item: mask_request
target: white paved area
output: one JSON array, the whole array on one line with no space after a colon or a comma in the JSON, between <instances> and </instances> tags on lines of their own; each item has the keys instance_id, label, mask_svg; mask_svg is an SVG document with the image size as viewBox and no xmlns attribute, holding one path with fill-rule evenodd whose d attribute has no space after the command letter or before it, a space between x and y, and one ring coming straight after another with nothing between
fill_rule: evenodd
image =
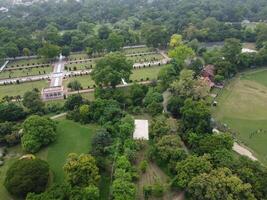
<instances>
[{"instance_id":1,"label":"white paved area","mask_svg":"<svg viewBox=\"0 0 267 200\"><path fill-rule=\"evenodd\" d=\"M3 71L6 66L9 62L10 61L5 61L5 63L1 66L0 71L1 73Z\"/></svg>"},{"instance_id":2,"label":"white paved area","mask_svg":"<svg viewBox=\"0 0 267 200\"><path fill-rule=\"evenodd\" d=\"M250 159L256 161L257 159L257 158L253 156L253 155L249 150L244 147L240 145L236 142L234 142L233 150L239 154L242 155L249 157Z\"/></svg>"},{"instance_id":3,"label":"white paved area","mask_svg":"<svg viewBox=\"0 0 267 200\"><path fill-rule=\"evenodd\" d=\"M133 139L139 140L140 139L145 140L149 140L149 131L148 120L135 120L135 130L133 135Z\"/></svg>"}]
</instances>

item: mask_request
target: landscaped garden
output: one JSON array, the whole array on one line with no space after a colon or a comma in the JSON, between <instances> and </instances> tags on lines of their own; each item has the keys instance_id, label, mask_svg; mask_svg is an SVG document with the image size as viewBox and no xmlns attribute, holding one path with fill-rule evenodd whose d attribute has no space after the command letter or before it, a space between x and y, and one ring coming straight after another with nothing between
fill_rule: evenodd
<instances>
[{"instance_id":1,"label":"landscaped garden","mask_svg":"<svg viewBox=\"0 0 267 200\"><path fill-rule=\"evenodd\" d=\"M40 67L26 68L26 67L22 69L10 70L5 70L1 72L0 73L0 79L5 79L21 77L31 76L38 75L48 74L52 72L52 67L50 66L46 67Z\"/></svg>"},{"instance_id":2,"label":"landscaped garden","mask_svg":"<svg viewBox=\"0 0 267 200\"><path fill-rule=\"evenodd\" d=\"M41 81L36 81L21 83L18 84L16 83L5 85L0 85L0 99L7 95L10 96L16 96L18 95L23 96L23 95L25 92L30 91L35 88L39 89L41 91L43 87L48 87L49 84L47 80L39 80Z\"/></svg>"},{"instance_id":3,"label":"landscaped garden","mask_svg":"<svg viewBox=\"0 0 267 200\"><path fill-rule=\"evenodd\" d=\"M265 164L267 164L267 148L266 144L267 138L267 109L266 111L267 103L267 69L265 68L245 72L241 74L232 80L227 85L223 90L219 92L219 95L217 99L218 103L217 107L213 107L213 115L215 119L225 124L235 133L238 140L239 140L251 149L254 154Z\"/></svg>"},{"instance_id":4,"label":"landscaped garden","mask_svg":"<svg viewBox=\"0 0 267 200\"><path fill-rule=\"evenodd\" d=\"M58 121L57 128L57 139L55 143L37 153L36 156L47 161L53 173L53 180L57 183L62 183L64 176L63 169L62 169L67 157L69 153L76 153L80 154L89 152L91 144L91 140L94 135L96 131L99 127L96 125L88 124L90 125L82 125L78 123L62 118L55 121ZM8 149L8 157L5 161L5 165L0 168L0 184L3 185L4 180L6 172L9 167L17 158L21 157L24 153L19 145ZM0 197L7 200L12 198L6 191L5 187L0 187Z\"/></svg>"}]
</instances>

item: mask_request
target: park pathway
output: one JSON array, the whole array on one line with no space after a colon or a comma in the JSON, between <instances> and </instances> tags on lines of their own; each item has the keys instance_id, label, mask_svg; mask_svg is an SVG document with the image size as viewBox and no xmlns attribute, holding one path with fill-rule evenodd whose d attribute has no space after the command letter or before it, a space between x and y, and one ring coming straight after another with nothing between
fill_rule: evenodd
<instances>
[{"instance_id":1,"label":"park pathway","mask_svg":"<svg viewBox=\"0 0 267 200\"><path fill-rule=\"evenodd\" d=\"M57 61L54 65L54 70L51 76L51 80L50 87L57 87L62 85L64 74L64 65L65 63L63 59L63 56L60 54L58 62Z\"/></svg>"},{"instance_id":2,"label":"park pathway","mask_svg":"<svg viewBox=\"0 0 267 200\"><path fill-rule=\"evenodd\" d=\"M250 159L254 161L259 160L254 156L253 155L248 149L240 145L236 142L234 142L233 150L239 154L245 156L249 157Z\"/></svg>"}]
</instances>

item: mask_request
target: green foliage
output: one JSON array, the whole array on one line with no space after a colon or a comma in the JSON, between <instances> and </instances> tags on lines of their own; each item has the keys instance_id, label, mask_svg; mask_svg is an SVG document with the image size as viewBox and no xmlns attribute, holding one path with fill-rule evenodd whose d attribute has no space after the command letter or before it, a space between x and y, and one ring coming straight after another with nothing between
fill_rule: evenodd
<instances>
[{"instance_id":1,"label":"green foliage","mask_svg":"<svg viewBox=\"0 0 267 200\"><path fill-rule=\"evenodd\" d=\"M146 160L142 160L139 167L142 173L145 173L147 170L148 166L148 162Z\"/></svg>"},{"instance_id":2,"label":"green foliage","mask_svg":"<svg viewBox=\"0 0 267 200\"><path fill-rule=\"evenodd\" d=\"M22 119L25 118L26 114L21 106L19 106L14 103L0 103L0 121L17 121Z\"/></svg>"},{"instance_id":3,"label":"green foliage","mask_svg":"<svg viewBox=\"0 0 267 200\"><path fill-rule=\"evenodd\" d=\"M68 110L74 110L72 109L77 108L83 103L83 99L81 95L79 94L76 94L68 96L67 100L65 102L64 107Z\"/></svg>"},{"instance_id":4,"label":"green foliage","mask_svg":"<svg viewBox=\"0 0 267 200\"><path fill-rule=\"evenodd\" d=\"M184 105L181 109L182 119L182 123L184 131L189 132L194 132L200 134L207 133L211 132L210 121L211 116L210 109L204 101L193 101L192 99L188 99L184 101Z\"/></svg>"},{"instance_id":5,"label":"green foliage","mask_svg":"<svg viewBox=\"0 0 267 200\"><path fill-rule=\"evenodd\" d=\"M171 133L171 128L167 121L167 120L168 119L163 116L158 116L160 117L153 118L152 122L150 124L149 131L150 139L158 139L165 135L167 135Z\"/></svg>"},{"instance_id":6,"label":"green foliage","mask_svg":"<svg viewBox=\"0 0 267 200\"><path fill-rule=\"evenodd\" d=\"M56 140L56 122L55 122L50 119L45 117L41 117L36 115L32 115L25 120L23 124L23 135L21 139L21 143L24 150L28 152L35 153L39 151L41 147L46 146Z\"/></svg>"},{"instance_id":7,"label":"green foliage","mask_svg":"<svg viewBox=\"0 0 267 200\"><path fill-rule=\"evenodd\" d=\"M183 150L181 146L181 142L180 138L176 135L166 135L162 137L155 143L153 151L153 156L156 161L162 166L167 166L168 168L171 172L175 171L176 163L186 158L186 154L184 150Z\"/></svg>"},{"instance_id":8,"label":"green foliage","mask_svg":"<svg viewBox=\"0 0 267 200\"><path fill-rule=\"evenodd\" d=\"M148 89L146 86L137 84L138 83L134 83L134 84L130 86L130 92L129 90L130 98L134 106L136 106L141 105L144 98Z\"/></svg>"},{"instance_id":9,"label":"green foliage","mask_svg":"<svg viewBox=\"0 0 267 200\"><path fill-rule=\"evenodd\" d=\"M206 172L207 173L211 171L212 167L211 163L210 162L206 156L199 157L195 156L190 156L184 160L177 163L176 170L177 175L175 177L172 182L172 186L175 188L182 190L188 187L188 185L194 177Z\"/></svg>"},{"instance_id":10,"label":"green foliage","mask_svg":"<svg viewBox=\"0 0 267 200\"><path fill-rule=\"evenodd\" d=\"M180 45L174 48L175 49L170 50L168 54L170 54L168 55L178 63L182 65L184 65L186 60L189 59L193 58L194 56L194 51L192 49L185 45Z\"/></svg>"},{"instance_id":11,"label":"green foliage","mask_svg":"<svg viewBox=\"0 0 267 200\"><path fill-rule=\"evenodd\" d=\"M47 43L45 43L42 48L38 49L38 53L39 55L49 59L54 58L59 55L59 54L61 50L59 46Z\"/></svg>"},{"instance_id":12,"label":"green foliage","mask_svg":"<svg viewBox=\"0 0 267 200\"><path fill-rule=\"evenodd\" d=\"M70 82L69 82L67 86L69 88L74 91L80 91L78 90L82 89L81 83L79 81L75 80Z\"/></svg>"},{"instance_id":13,"label":"green foliage","mask_svg":"<svg viewBox=\"0 0 267 200\"><path fill-rule=\"evenodd\" d=\"M134 121L133 117L129 115L127 115L121 119L120 122L119 126L118 127L119 134L118 136L124 140L128 138L132 138L132 134L133 134L135 128Z\"/></svg>"},{"instance_id":14,"label":"green foliage","mask_svg":"<svg viewBox=\"0 0 267 200\"><path fill-rule=\"evenodd\" d=\"M108 54L103 58L98 61L95 68L92 73L92 78L96 83L98 85L102 85L115 87L116 85L120 84L122 79L125 79L125 81L128 81L132 70L132 63L126 59L126 58L123 54L116 52L118 53L112 53Z\"/></svg>"},{"instance_id":15,"label":"green foliage","mask_svg":"<svg viewBox=\"0 0 267 200\"><path fill-rule=\"evenodd\" d=\"M123 46L124 43L123 38L121 35L117 35L119 34L112 32L114 33L109 34L109 36L107 40L107 49L109 52L112 51L116 51L120 50Z\"/></svg>"},{"instance_id":16,"label":"green foliage","mask_svg":"<svg viewBox=\"0 0 267 200\"><path fill-rule=\"evenodd\" d=\"M70 53L70 47L66 46L64 46L61 51L62 55L66 57L69 57Z\"/></svg>"},{"instance_id":17,"label":"green foliage","mask_svg":"<svg viewBox=\"0 0 267 200\"><path fill-rule=\"evenodd\" d=\"M211 153L217 150L225 149L227 150L231 150L234 142L232 136L229 134L225 133L223 134L217 134L209 135L200 139L198 143L198 147L195 151L200 154L209 153Z\"/></svg>"},{"instance_id":18,"label":"green foliage","mask_svg":"<svg viewBox=\"0 0 267 200\"><path fill-rule=\"evenodd\" d=\"M182 117L181 116L181 112L180 109L182 108L184 104L184 100L179 96L175 96L177 95L173 96L168 100L167 110L171 113L173 117L178 118Z\"/></svg>"},{"instance_id":19,"label":"green foliage","mask_svg":"<svg viewBox=\"0 0 267 200\"><path fill-rule=\"evenodd\" d=\"M47 185L49 176L49 167L47 163L46 162L36 158L33 159L22 159L15 162L11 165L7 172L4 184L7 190L13 195L21 197L25 197L29 192L34 192L39 193L44 191Z\"/></svg>"},{"instance_id":20,"label":"green foliage","mask_svg":"<svg viewBox=\"0 0 267 200\"><path fill-rule=\"evenodd\" d=\"M244 199L251 200L256 200L252 192L252 187L250 184L244 183L228 169L226 168L219 168L221 169L212 170L209 174L205 173L199 175L193 178L190 182L188 186L188 192L190 199L211 200L218 200L231 199L240 200Z\"/></svg>"},{"instance_id":21,"label":"green foliage","mask_svg":"<svg viewBox=\"0 0 267 200\"><path fill-rule=\"evenodd\" d=\"M72 186L87 187L91 185L97 186L99 182L100 177L98 167L97 169L95 158L88 154L83 154L79 155L72 153L73 154L69 154L68 158L64 166L64 171L66 175L66 181Z\"/></svg>"},{"instance_id":22,"label":"green foliage","mask_svg":"<svg viewBox=\"0 0 267 200\"><path fill-rule=\"evenodd\" d=\"M26 92L23 96L23 100L22 102L24 106L30 110L30 112L35 113L42 113L44 110L45 103L41 100L40 93L39 91L34 89L34 90Z\"/></svg>"},{"instance_id":23,"label":"green foliage","mask_svg":"<svg viewBox=\"0 0 267 200\"><path fill-rule=\"evenodd\" d=\"M106 156L108 152L107 148L111 145L112 141L112 139L110 133L106 132L108 131L104 129L100 129L96 134L92 140L91 144L92 147L91 152L93 156L97 157L101 157Z\"/></svg>"},{"instance_id":24,"label":"green foliage","mask_svg":"<svg viewBox=\"0 0 267 200\"><path fill-rule=\"evenodd\" d=\"M242 47L242 45L239 40L231 38L232 39L226 39L224 45L222 49L223 56L224 56L226 60L234 64L237 64L238 58L238 57L241 53Z\"/></svg>"},{"instance_id":25,"label":"green foliage","mask_svg":"<svg viewBox=\"0 0 267 200\"><path fill-rule=\"evenodd\" d=\"M153 47L155 48L162 47L166 47L167 45L168 37L168 33L165 27L164 26L156 25L147 25L149 26L144 26L142 30L142 35L145 39L147 46Z\"/></svg>"}]
</instances>

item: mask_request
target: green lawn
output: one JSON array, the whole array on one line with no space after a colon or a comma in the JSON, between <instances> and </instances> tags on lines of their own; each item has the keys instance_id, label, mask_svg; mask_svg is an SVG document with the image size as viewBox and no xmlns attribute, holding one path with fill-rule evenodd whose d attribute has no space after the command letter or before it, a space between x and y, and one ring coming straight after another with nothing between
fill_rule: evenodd
<instances>
[{"instance_id":1,"label":"green lawn","mask_svg":"<svg viewBox=\"0 0 267 200\"><path fill-rule=\"evenodd\" d=\"M48 87L49 84L47 80L43 80L39 81L27 82L24 83L8 85L1 85L0 88L0 99L7 95L10 96L14 96L19 95L23 96L24 93L33 89L33 88L37 88L41 91L42 88L47 87Z\"/></svg>"},{"instance_id":2,"label":"green lawn","mask_svg":"<svg viewBox=\"0 0 267 200\"><path fill-rule=\"evenodd\" d=\"M133 72L130 77L131 81L132 79L133 81L142 79L145 80L148 78L149 78L149 80L157 79L158 74L160 70L162 67L158 66L156 67L150 67L138 69L133 70Z\"/></svg>"},{"instance_id":3,"label":"green lawn","mask_svg":"<svg viewBox=\"0 0 267 200\"><path fill-rule=\"evenodd\" d=\"M223 89L218 98L217 97L218 105L216 108L213 108L213 117L221 122L226 124L237 134L237 138L251 149L256 156L265 164L267 164L267 147L266 143L267 139L267 75L267 69L258 69L260 70L255 70L244 73L240 76L231 81L227 87Z\"/></svg>"},{"instance_id":4,"label":"green lawn","mask_svg":"<svg viewBox=\"0 0 267 200\"><path fill-rule=\"evenodd\" d=\"M46 157L51 169L54 174L54 182L58 183L63 181L64 177L63 169L62 168L64 164L69 153L75 153L79 154L84 153L88 153L90 149L91 144L91 140L99 126L90 124L91 125L82 125L78 123L66 119L62 119L58 121L57 134L58 136L57 141L49 146L45 151Z\"/></svg>"},{"instance_id":5,"label":"green lawn","mask_svg":"<svg viewBox=\"0 0 267 200\"><path fill-rule=\"evenodd\" d=\"M29 76L37 75L42 74L48 74L52 72L52 67L40 67L36 68L27 68L19 70L13 70L7 71L7 70L0 72L0 79L4 79L13 78Z\"/></svg>"},{"instance_id":6,"label":"green lawn","mask_svg":"<svg viewBox=\"0 0 267 200\"><path fill-rule=\"evenodd\" d=\"M17 67L17 65L22 66L22 65L26 66L27 64L32 65L39 64L37 63L41 64L45 63L45 64L49 62L49 60L40 58L34 58L32 59L25 59L13 61L10 61L7 66L8 67L13 67L11 66Z\"/></svg>"},{"instance_id":7,"label":"green lawn","mask_svg":"<svg viewBox=\"0 0 267 200\"><path fill-rule=\"evenodd\" d=\"M152 48L146 47L140 47L142 48L137 48L123 49L123 52L127 54L129 54L142 53L156 51Z\"/></svg>"},{"instance_id":8,"label":"green lawn","mask_svg":"<svg viewBox=\"0 0 267 200\"><path fill-rule=\"evenodd\" d=\"M131 72L134 72L131 74L130 79L134 81L136 80L140 81L141 79L146 80L148 77L149 79L150 80L157 79L158 74L160 70L163 67L146 67L148 68L135 69ZM84 75L82 76L78 76L65 79L63 83L64 86L67 87L68 83L71 81L75 80L79 81L84 89L88 88L88 86L93 87L94 83L95 84L90 75Z\"/></svg>"}]
</instances>

